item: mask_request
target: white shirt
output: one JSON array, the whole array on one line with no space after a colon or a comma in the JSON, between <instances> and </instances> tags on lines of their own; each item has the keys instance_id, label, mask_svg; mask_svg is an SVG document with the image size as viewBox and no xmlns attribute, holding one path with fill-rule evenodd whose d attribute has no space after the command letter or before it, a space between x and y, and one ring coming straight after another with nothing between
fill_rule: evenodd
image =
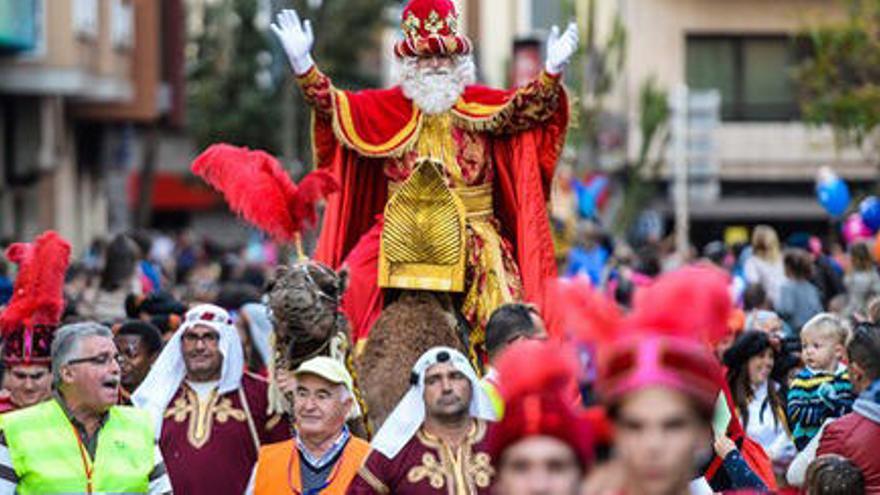
<instances>
[{"instance_id":1,"label":"white shirt","mask_svg":"<svg viewBox=\"0 0 880 495\"><path fill-rule=\"evenodd\" d=\"M200 402L205 402L211 393L217 388L219 384L219 380L210 381L204 382L195 382L188 380L186 382L189 387L195 392Z\"/></svg>"},{"instance_id":2,"label":"white shirt","mask_svg":"<svg viewBox=\"0 0 880 495\"><path fill-rule=\"evenodd\" d=\"M773 461L788 461L796 454L796 450L782 419L776 419L774 410L768 399L768 383L766 382L754 389L754 395L748 406L748 425L746 425L746 432L748 436L761 445Z\"/></svg>"}]
</instances>

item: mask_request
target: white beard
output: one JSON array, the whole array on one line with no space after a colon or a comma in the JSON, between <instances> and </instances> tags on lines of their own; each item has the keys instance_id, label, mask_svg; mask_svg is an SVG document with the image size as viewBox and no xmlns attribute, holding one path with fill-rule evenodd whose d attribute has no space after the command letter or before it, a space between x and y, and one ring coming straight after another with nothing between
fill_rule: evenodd
<instances>
[{"instance_id":1,"label":"white beard","mask_svg":"<svg viewBox=\"0 0 880 495\"><path fill-rule=\"evenodd\" d=\"M451 70L419 69L416 65L416 58L404 60L400 69L400 82L404 95L415 103L421 110L430 115L441 114L452 108L459 98L467 85L473 83L475 69L471 57L462 57L456 61L455 67Z\"/></svg>"}]
</instances>

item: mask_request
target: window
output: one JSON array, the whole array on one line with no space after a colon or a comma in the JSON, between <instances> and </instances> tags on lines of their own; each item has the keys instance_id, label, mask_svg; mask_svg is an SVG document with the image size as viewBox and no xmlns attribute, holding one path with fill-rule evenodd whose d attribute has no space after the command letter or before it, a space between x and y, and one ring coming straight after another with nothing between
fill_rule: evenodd
<instances>
[{"instance_id":1,"label":"window","mask_svg":"<svg viewBox=\"0 0 880 495\"><path fill-rule=\"evenodd\" d=\"M99 9L98 0L72 0L72 18L74 30L76 34L85 38L93 39L97 37L99 28Z\"/></svg>"},{"instance_id":2,"label":"window","mask_svg":"<svg viewBox=\"0 0 880 495\"><path fill-rule=\"evenodd\" d=\"M693 35L687 37L686 74L687 84L693 89L718 89L722 96L722 119L726 121L784 121L798 119L799 113L795 86L790 72L798 62L800 52L794 39L783 36L762 36L758 37Z\"/></svg>"},{"instance_id":3,"label":"window","mask_svg":"<svg viewBox=\"0 0 880 495\"><path fill-rule=\"evenodd\" d=\"M125 0L112 0L111 5L112 5L111 30L111 35L114 47L122 49L131 48L133 39L133 7L129 1Z\"/></svg>"}]
</instances>

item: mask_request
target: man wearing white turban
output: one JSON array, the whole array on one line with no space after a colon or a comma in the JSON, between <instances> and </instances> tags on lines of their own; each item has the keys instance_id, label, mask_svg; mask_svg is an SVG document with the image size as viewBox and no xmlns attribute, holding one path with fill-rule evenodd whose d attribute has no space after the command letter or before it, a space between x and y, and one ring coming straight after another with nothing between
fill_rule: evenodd
<instances>
[{"instance_id":1,"label":"man wearing white turban","mask_svg":"<svg viewBox=\"0 0 880 495\"><path fill-rule=\"evenodd\" d=\"M191 494L244 493L261 445L285 440L292 434L286 420L268 414L267 383L264 378L245 372L242 344L227 312L218 306L205 304L189 309L183 323L168 342L147 376L132 396L133 404L149 411L153 417L160 445L175 492Z\"/></svg>"},{"instance_id":2,"label":"man wearing white turban","mask_svg":"<svg viewBox=\"0 0 880 495\"><path fill-rule=\"evenodd\" d=\"M488 494L494 473L485 440L486 421L496 420L492 406L467 358L456 350L445 347L435 347L423 354L412 369L410 389L382 426L371 444L372 450L349 489L349 495L392 493L400 495L417 494L440 494L477 495Z\"/></svg>"}]
</instances>

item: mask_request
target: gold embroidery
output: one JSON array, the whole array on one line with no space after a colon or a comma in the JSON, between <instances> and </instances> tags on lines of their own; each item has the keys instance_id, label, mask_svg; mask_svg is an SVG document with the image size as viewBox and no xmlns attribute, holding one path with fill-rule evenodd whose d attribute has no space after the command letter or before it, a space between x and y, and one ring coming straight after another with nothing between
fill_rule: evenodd
<instances>
[{"instance_id":1,"label":"gold embroidery","mask_svg":"<svg viewBox=\"0 0 880 495\"><path fill-rule=\"evenodd\" d=\"M412 467L407 474L407 480L411 483L415 484L426 478L433 489L441 489L445 484L445 471L444 467L436 458L433 454L426 452L422 458L422 464Z\"/></svg>"},{"instance_id":2,"label":"gold embroidery","mask_svg":"<svg viewBox=\"0 0 880 495\"><path fill-rule=\"evenodd\" d=\"M185 397L180 397L175 400L173 406L166 411L164 417L166 418L173 417L175 422L179 423L184 421L189 414L194 411L194 405L189 403Z\"/></svg>"},{"instance_id":3,"label":"gold embroidery","mask_svg":"<svg viewBox=\"0 0 880 495\"><path fill-rule=\"evenodd\" d=\"M381 481L363 464L358 470L358 475L369 485L376 491L381 494L386 494L390 493L389 488Z\"/></svg>"},{"instance_id":4,"label":"gold embroidery","mask_svg":"<svg viewBox=\"0 0 880 495\"><path fill-rule=\"evenodd\" d=\"M406 476L410 482L415 483L427 478L433 488L438 489L442 488L444 483L435 484L437 476L441 476L445 483L448 495L477 495L478 488L483 489L490 487L495 472L491 465L491 459L489 455L483 452L473 453L473 446L484 438L486 431L485 422L477 420L474 424L467 437L461 445L454 449L450 448L438 438L423 430L418 431L417 437L423 445L437 451L440 457L439 463L432 453L423 454L421 465L413 467Z\"/></svg>"},{"instance_id":5,"label":"gold embroidery","mask_svg":"<svg viewBox=\"0 0 880 495\"><path fill-rule=\"evenodd\" d=\"M230 398L222 398L218 395L216 390L212 391L207 401L203 403L195 392L186 387L184 395L176 399L171 407L166 410L164 417L169 418L178 423L182 423L188 419L187 439L194 448L200 449L210 440L215 417L218 422L225 423L231 419L236 421L243 422L247 419L246 414L243 410L235 408Z\"/></svg>"},{"instance_id":6,"label":"gold embroidery","mask_svg":"<svg viewBox=\"0 0 880 495\"><path fill-rule=\"evenodd\" d=\"M224 399L220 400L218 405L215 407L214 411L217 421L224 424L230 417L240 422L244 422L247 418L246 414L243 410L234 408L230 399L225 397Z\"/></svg>"},{"instance_id":7,"label":"gold embroidery","mask_svg":"<svg viewBox=\"0 0 880 495\"><path fill-rule=\"evenodd\" d=\"M420 25L420 21L418 17L414 13L410 12L405 20L402 24L402 29L407 37L417 37Z\"/></svg>"},{"instance_id":8,"label":"gold embroidery","mask_svg":"<svg viewBox=\"0 0 880 495\"><path fill-rule=\"evenodd\" d=\"M465 247L465 208L461 200L444 184L439 162L424 160L419 163L411 176L394 194L385 206L385 222L380 245L378 283L380 287L457 292L463 290L466 258Z\"/></svg>"},{"instance_id":9,"label":"gold embroidery","mask_svg":"<svg viewBox=\"0 0 880 495\"><path fill-rule=\"evenodd\" d=\"M441 19L438 13L434 10L432 10L425 21L424 27L426 31L427 31L433 35L435 35L444 28L445 23L443 19Z\"/></svg>"},{"instance_id":10,"label":"gold embroidery","mask_svg":"<svg viewBox=\"0 0 880 495\"><path fill-rule=\"evenodd\" d=\"M422 124L416 144L416 149L419 159L430 158L442 162L444 168L450 177L452 187L459 187L464 185L461 169L455 157L456 146L452 133L452 116L449 112L437 115L424 115Z\"/></svg>"},{"instance_id":11,"label":"gold embroidery","mask_svg":"<svg viewBox=\"0 0 880 495\"><path fill-rule=\"evenodd\" d=\"M486 453L481 452L473 456L473 462L467 464L468 473L478 488L488 488L495 473L495 471L491 464L491 457Z\"/></svg>"}]
</instances>

